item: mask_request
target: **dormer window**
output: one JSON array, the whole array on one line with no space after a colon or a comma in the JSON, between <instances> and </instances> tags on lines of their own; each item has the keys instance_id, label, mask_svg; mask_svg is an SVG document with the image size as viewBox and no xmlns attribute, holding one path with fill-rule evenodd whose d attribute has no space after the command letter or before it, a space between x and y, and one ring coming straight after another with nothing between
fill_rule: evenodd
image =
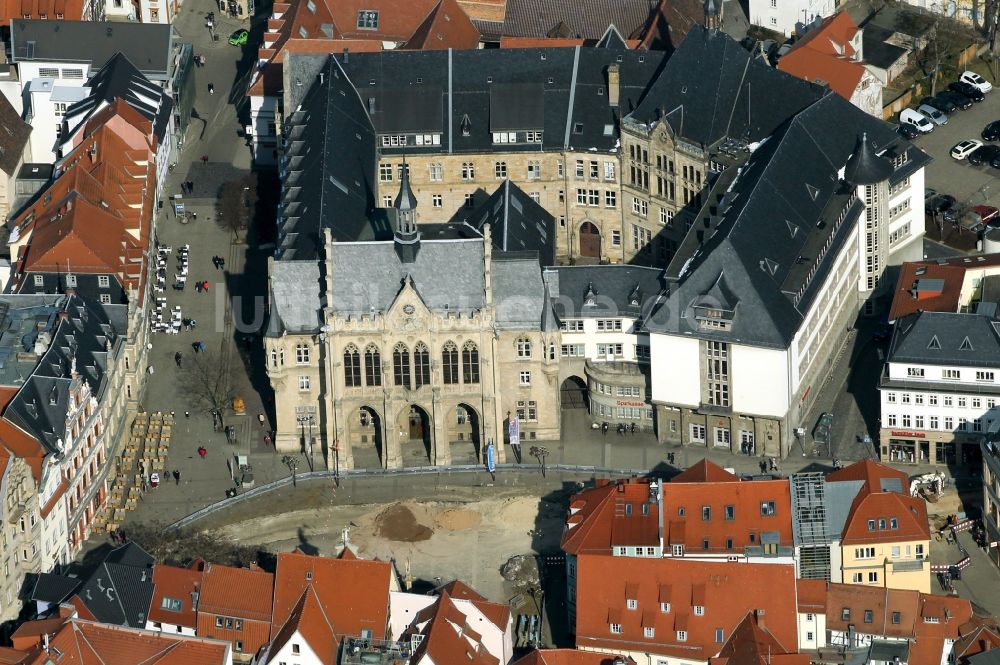
<instances>
[{"instance_id":1,"label":"dormer window","mask_svg":"<svg viewBox=\"0 0 1000 665\"><path fill-rule=\"evenodd\" d=\"M584 307L594 307L596 304L595 300L597 293L594 288L592 282L588 283L588 287L584 299Z\"/></svg>"},{"instance_id":2,"label":"dormer window","mask_svg":"<svg viewBox=\"0 0 1000 665\"><path fill-rule=\"evenodd\" d=\"M358 29L367 30L377 30L379 26L379 12L376 10L369 10L363 9L358 11L357 20L357 25Z\"/></svg>"}]
</instances>

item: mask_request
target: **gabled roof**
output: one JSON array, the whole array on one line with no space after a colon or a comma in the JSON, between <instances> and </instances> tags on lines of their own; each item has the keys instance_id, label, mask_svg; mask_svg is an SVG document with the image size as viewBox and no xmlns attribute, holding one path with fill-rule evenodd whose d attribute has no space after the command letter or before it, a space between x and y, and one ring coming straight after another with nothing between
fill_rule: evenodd
<instances>
[{"instance_id":1,"label":"gabled roof","mask_svg":"<svg viewBox=\"0 0 1000 665\"><path fill-rule=\"evenodd\" d=\"M969 265L953 260L906 262L901 267L890 309L888 320L892 322L920 311L958 312L961 292L967 270L984 264L989 267L995 266L1000 260L1000 255L990 255L981 262Z\"/></svg>"},{"instance_id":2,"label":"gabled roof","mask_svg":"<svg viewBox=\"0 0 1000 665\"><path fill-rule=\"evenodd\" d=\"M39 649L36 657L29 661L33 665L41 665L54 662L53 655L57 652L62 655L58 659L59 665L99 665L109 663L120 665L225 665L231 662L231 644L223 641L115 626L74 618L66 620L64 624L50 639L48 653Z\"/></svg>"},{"instance_id":3,"label":"gabled roof","mask_svg":"<svg viewBox=\"0 0 1000 665\"><path fill-rule=\"evenodd\" d=\"M612 3L590 2L573 2L569 0L507 0L502 34L506 36L536 37L557 35L561 37L580 38L587 40L600 40L610 25L614 25L626 37L640 34L649 21L656 7L656 0L627 0Z\"/></svg>"},{"instance_id":4,"label":"gabled roof","mask_svg":"<svg viewBox=\"0 0 1000 665\"><path fill-rule=\"evenodd\" d=\"M481 635L468 625L466 615L457 608L446 591L442 591L435 605L433 617L420 632L425 636L411 658L413 665L433 665L443 663L467 663L471 665L502 665L502 661L488 649L481 639Z\"/></svg>"},{"instance_id":5,"label":"gabled roof","mask_svg":"<svg viewBox=\"0 0 1000 665\"><path fill-rule=\"evenodd\" d=\"M654 491L649 480L626 481L620 480L613 483L600 484L596 487L582 491L571 498L566 527L559 546L567 553L578 555L586 553L610 554L612 546L658 546L660 542L657 505L650 500ZM631 515L626 516L624 508L621 515L617 514L619 505L632 504ZM644 513L640 506L644 504L650 508Z\"/></svg>"},{"instance_id":6,"label":"gabled roof","mask_svg":"<svg viewBox=\"0 0 1000 665\"><path fill-rule=\"evenodd\" d=\"M200 612L266 622L271 620L274 577L271 573L265 571L212 564L208 564L203 571L202 589L198 608Z\"/></svg>"},{"instance_id":7,"label":"gabled roof","mask_svg":"<svg viewBox=\"0 0 1000 665\"><path fill-rule=\"evenodd\" d=\"M51 573L39 573L36 577L34 585L30 594L30 601L57 604L64 601L74 593L81 583L79 579Z\"/></svg>"},{"instance_id":8,"label":"gabled roof","mask_svg":"<svg viewBox=\"0 0 1000 665\"><path fill-rule=\"evenodd\" d=\"M197 628L197 599L200 595L203 572L193 568L183 568L159 564L153 567L153 581L155 586L148 617L150 621L179 625L195 629Z\"/></svg>"},{"instance_id":9,"label":"gabled roof","mask_svg":"<svg viewBox=\"0 0 1000 665\"><path fill-rule=\"evenodd\" d=\"M886 492L907 493L909 489L909 478L905 472L869 459L865 459L827 474L825 478L826 482L833 482L859 480L864 482L864 491L869 492Z\"/></svg>"},{"instance_id":10,"label":"gabled roof","mask_svg":"<svg viewBox=\"0 0 1000 665\"><path fill-rule=\"evenodd\" d=\"M915 627L916 639L910 648L909 663L939 663L946 654L945 649L951 650L952 645L963 635L961 630L973 617L973 609L968 599L951 596L935 595L921 593L917 620Z\"/></svg>"},{"instance_id":11,"label":"gabled roof","mask_svg":"<svg viewBox=\"0 0 1000 665\"><path fill-rule=\"evenodd\" d=\"M844 546L882 542L921 541L930 539L930 532L925 501L921 498L893 492L881 492L867 493L862 491L855 500L845 526L841 541ZM897 528L892 529L892 520L896 520Z\"/></svg>"},{"instance_id":12,"label":"gabled roof","mask_svg":"<svg viewBox=\"0 0 1000 665\"><path fill-rule=\"evenodd\" d=\"M722 628L724 639L733 634L749 611L764 610L767 629L784 651L793 650L797 647L795 593L795 572L793 566L749 563L731 564L676 558L621 557L602 555L581 555L577 561L576 647L609 651L621 649L692 660L706 661L717 653L716 628ZM679 643L675 635L678 630L687 631L687 642ZM611 623L621 624L622 632L614 636L609 629ZM693 608L697 605L704 608L704 617L696 616ZM654 628L654 638L645 637L643 628ZM661 611L661 603L670 603L670 613ZM628 600L635 601L636 610L627 607Z\"/></svg>"},{"instance_id":13,"label":"gabled roof","mask_svg":"<svg viewBox=\"0 0 1000 665\"><path fill-rule=\"evenodd\" d=\"M405 44L404 48L418 50L449 49L476 49L480 41L480 33L456 0L439 0L431 11Z\"/></svg>"},{"instance_id":14,"label":"gabled roof","mask_svg":"<svg viewBox=\"0 0 1000 665\"><path fill-rule=\"evenodd\" d=\"M388 601L393 572L389 563L380 561L339 559L308 556L300 553L279 553L275 577L271 634L276 636L292 613L307 586L313 588L317 602L328 622L339 635L358 636L365 629L371 630L375 639L384 639L388 620Z\"/></svg>"},{"instance_id":15,"label":"gabled roof","mask_svg":"<svg viewBox=\"0 0 1000 665\"><path fill-rule=\"evenodd\" d=\"M662 269L621 264L607 265L575 266L552 266L544 271L555 311L560 319L617 316L641 318L649 312L665 289Z\"/></svg>"},{"instance_id":16,"label":"gabled roof","mask_svg":"<svg viewBox=\"0 0 1000 665\"><path fill-rule=\"evenodd\" d=\"M900 639L913 639L918 620L921 594L917 591L848 584L829 583L827 588L826 623L828 630L847 632L849 626L854 626L856 633Z\"/></svg>"},{"instance_id":17,"label":"gabled roof","mask_svg":"<svg viewBox=\"0 0 1000 665\"><path fill-rule=\"evenodd\" d=\"M60 17L64 17L70 20L80 21L85 19L84 14L85 3L81 0L0 0L0 26L9 26L11 21L17 19L23 19L26 15L32 19L50 19Z\"/></svg>"},{"instance_id":18,"label":"gabled roof","mask_svg":"<svg viewBox=\"0 0 1000 665\"><path fill-rule=\"evenodd\" d=\"M24 121L4 95L0 95L0 170L8 176L13 176L20 163L32 129L31 125Z\"/></svg>"},{"instance_id":19,"label":"gabled roof","mask_svg":"<svg viewBox=\"0 0 1000 665\"><path fill-rule=\"evenodd\" d=\"M297 634L307 643L322 665L336 665L338 654L338 642L335 632L335 628L330 622L324 611L312 584L308 584L284 624L274 637L268 648L270 658L264 662L270 664L288 642Z\"/></svg>"},{"instance_id":20,"label":"gabled roof","mask_svg":"<svg viewBox=\"0 0 1000 665\"><path fill-rule=\"evenodd\" d=\"M920 311L897 320L887 356L890 362L975 367L1000 367L1000 331L994 317L986 314Z\"/></svg>"},{"instance_id":21,"label":"gabled roof","mask_svg":"<svg viewBox=\"0 0 1000 665\"><path fill-rule=\"evenodd\" d=\"M615 665L622 656L611 653L603 653L573 649L537 649L515 661L512 665ZM635 661L630 658L625 658L623 662L627 665L635 665Z\"/></svg>"},{"instance_id":22,"label":"gabled roof","mask_svg":"<svg viewBox=\"0 0 1000 665\"><path fill-rule=\"evenodd\" d=\"M795 653L797 644L782 645L767 628L764 615L757 616L752 610L743 619L729 637L716 657L709 659L710 665L808 665L811 661L808 654Z\"/></svg>"},{"instance_id":23,"label":"gabled roof","mask_svg":"<svg viewBox=\"0 0 1000 665\"><path fill-rule=\"evenodd\" d=\"M155 80L166 80L170 67L170 57L172 41L170 24L63 20L27 20L17 18L11 21L11 41L13 62L71 62L88 63L95 69L101 68L118 52L124 52L144 75Z\"/></svg>"},{"instance_id":24,"label":"gabled roof","mask_svg":"<svg viewBox=\"0 0 1000 665\"><path fill-rule=\"evenodd\" d=\"M858 30L847 11L842 11L823 20L820 24L797 41L787 53L780 58L777 65L778 69L808 81L827 84L834 91L849 102L866 71L850 43Z\"/></svg>"},{"instance_id":25,"label":"gabled roof","mask_svg":"<svg viewBox=\"0 0 1000 665\"><path fill-rule=\"evenodd\" d=\"M115 625L145 628L153 592L153 559L138 545L130 543L112 551L83 584L78 591L79 598L98 621Z\"/></svg>"},{"instance_id":26,"label":"gabled roof","mask_svg":"<svg viewBox=\"0 0 1000 665\"><path fill-rule=\"evenodd\" d=\"M730 472L705 458L695 463L679 474L670 479L670 483L703 482L739 482L740 479Z\"/></svg>"}]
</instances>

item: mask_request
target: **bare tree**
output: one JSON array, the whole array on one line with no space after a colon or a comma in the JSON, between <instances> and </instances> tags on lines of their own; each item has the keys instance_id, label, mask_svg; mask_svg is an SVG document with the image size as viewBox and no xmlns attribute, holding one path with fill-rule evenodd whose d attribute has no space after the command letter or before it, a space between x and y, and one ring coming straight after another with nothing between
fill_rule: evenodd
<instances>
[{"instance_id":1,"label":"bare tree","mask_svg":"<svg viewBox=\"0 0 1000 665\"><path fill-rule=\"evenodd\" d=\"M183 361L181 375L183 383L182 388L186 394L190 405L194 408L208 411L221 410L231 405L234 396L232 374L227 352L211 351L204 350Z\"/></svg>"},{"instance_id":2,"label":"bare tree","mask_svg":"<svg viewBox=\"0 0 1000 665\"><path fill-rule=\"evenodd\" d=\"M159 563L184 566L199 558L212 562L227 565L246 567L258 560L262 551L262 547L223 539L213 532L201 531L191 528L169 530L164 522L153 521L133 524L128 527L128 537L143 547Z\"/></svg>"},{"instance_id":3,"label":"bare tree","mask_svg":"<svg viewBox=\"0 0 1000 665\"><path fill-rule=\"evenodd\" d=\"M233 232L238 240L241 231L246 230L252 218L257 201L257 185L255 177L251 174L236 180L226 182L221 188L218 206L219 212L217 222L221 228Z\"/></svg>"}]
</instances>

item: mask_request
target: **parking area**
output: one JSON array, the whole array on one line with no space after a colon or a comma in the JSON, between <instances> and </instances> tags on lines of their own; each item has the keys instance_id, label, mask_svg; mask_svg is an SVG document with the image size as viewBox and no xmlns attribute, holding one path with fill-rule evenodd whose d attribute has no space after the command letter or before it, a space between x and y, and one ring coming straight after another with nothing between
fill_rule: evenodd
<instances>
[{"instance_id":1,"label":"parking area","mask_svg":"<svg viewBox=\"0 0 1000 665\"><path fill-rule=\"evenodd\" d=\"M987 164L974 166L965 161L957 161L950 156L951 147L965 139L982 140L980 134L986 125L1000 118L1000 88L986 95L985 100L964 111L958 110L952 113L947 125L937 126L933 132L916 138L912 142L933 157L933 161L926 168L926 186L935 189L940 193L953 195L960 204L967 206L990 205L1000 207L1000 169L996 169Z\"/></svg>"}]
</instances>

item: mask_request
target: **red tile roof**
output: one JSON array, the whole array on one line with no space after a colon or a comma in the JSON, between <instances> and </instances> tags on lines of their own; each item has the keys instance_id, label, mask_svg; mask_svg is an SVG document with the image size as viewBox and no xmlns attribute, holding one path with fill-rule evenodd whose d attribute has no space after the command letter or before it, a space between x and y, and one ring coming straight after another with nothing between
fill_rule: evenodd
<instances>
[{"instance_id":1,"label":"red tile roof","mask_svg":"<svg viewBox=\"0 0 1000 665\"><path fill-rule=\"evenodd\" d=\"M194 593L200 593L203 574L200 570L158 564L153 567L154 591L148 614L149 621L179 625L195 629L197 628L197 614L194 602ZM165 598L181 602L180 611L164 608Z\"/></svg>"},{"instance_id":2,"label":"red tile roof","mask_svg":"<svg viewBox=\"0 0 1000 665\"><path fill-rule=\"evenodd\" d=\"M946 643L953 643L961 637L961 627L974 617L970 600L956 597L925 594L920 594L920 606L915 627L916 641L910 646L909 662L918 665L922 663L936 664L942 662Z\"/></svg>"},{"instance_id":3,"label":"red tile roof","mask_svg":"<svg viewBox=\"0 0 1000 665\"><path fill-rule=\"evenodd\" d=\"M718 465L704 458L703 459L687 468L687 469L671 479L670 483L713 482L739 482L740 479L730 472L724 469Z\"/></svg>"},{"instance_id":4,"label":"red tile roof","mask_svg":"<svg viewBox=\"0 0 1000 665\"><path fill-rule=\"evenodd\" d=\"M904 263L901 267L888 317L888 321L895 321L905 316L922 311L949 312L958 312L960 308L960 297L967 270L993 268L1000 265L1000 253L991 255ZM940 288L937 282L931 280L941 280Z\"/></svg>"},{"instance_id":5,"label":"red tile roof","mask_svg":"<svg viewBox=\"0 0 1000 665\"><path fill-rule=\"evenodd\" d=\"M651 487L648 480L623 480L610 484L603 484L575 495L571 500L567 528L562 537L561 548L572 555L586 552L610 554L612 546L660 545L657 506L649 503ZM632 506L631 516L626 516L624 505ZM647 514L643 514L641 505L649 506Z\"/></svg>"},{"instance_id":6,"label":"red tile roof","mask_svg":"<svg viewBox=\"0 0 1000 665\"><path fill-rule=\"evenodd\" d=\"M338 635L358 636L363 629L370 629L375 639L385 639L388 621L389 594L393 575L390 563L378 561L323 558L294 553L279 553L275 577L271 635L276 635L291 614L307 586L311 585L327 619Z\"/></svg>"},{"instance_id":7,"label":"red tile roof","mask_svg":"<svg viewBox=\"0 0 1000 665\"><path fill-rule=\"evenodd\" d=\"M577 647L612 651L616 649L635 650L691 660L707 660L718 652L715 629L722 628L725 636L731 635L749 611L764 609L767 629L785 650L797 650L794 567L783 565L743 563L705 562L676 558L644 558L583 555L577 561ZM687 631L687 642L677 641L677 630ZM613 634L609 628L612 623L621 624L621 634ZM644 628L654 628L654 638L644 638ZM704 608L704 616L695 615L695 605ZM668 601L670 612L663 612L660 605ZM636 609L629 609L627 600L636 600Z\"/></svg>"},{"instance_id":8,"label":"red tile roof","mask_svg":"<svg viewBox=\"0 0 1000 665\"><path fill-rule=\"evenodd\" d=\"M334 627L330 622L320 602L312 584L308 584L285 622L273 639L268 651L272 655L277 654L297 632L307 643L322 665L336 665L339 647Z\"/></svg>"},{"instance_id":9,"label":"red tile roof","mask_svg":"<svg viewBox=\"0 0 1000 665\"><path fill-rule=\"evenodd\" d=\"M537 48L568 47L583 46L585 41L583 38L555 38L503 36L500 41L500 48Z\"/></svg>"},{"instance_id":10,"label":"red tile roof","mask_svg":"<svg viewBox=\"0 0 1000 665\"><path fill-rule=\"evenodd\" d=\"M69 619L51 639L49 653L42 651L31 661L32 665L43 665L53 662L52 654L57 650L63 655L58 660L59 665L104 665L112 663L117 665L225 665L231 662L231 646L224 642L197 637L190 637L103 624L77 619Z\"/></svg>"},{"instance_id":11,"label":"red tile roof","mask_svg":"<svg viewBox=\"0 0 1000 665\"><path fill-rule=\"evenodd\" d=\"M203 572L201 596L199 602L199 612L262 621L270 621L272 614L272 596L274 585L274 576L269 572L212 564L208 564Z\"/></svg>"},{"instance_id":12,"label":"red tile roof","mask_svg":"<svg viewBox=\"0 0 1000 665\"><path fill-rule=\"evenodd\" d=\"M432 663L468 663L472 665L501 665L500 659L490 653L482 641L482 635L469 625L466 615L457 607L446 591L443 591L433 607L433 616L421 630L424 638L413 657L413 662L422 662L425 657Z\"/></svg>"},{"instance_id":13,"label":"red tile roof","mask_svg":"<svg viewBox=\"0 0 1000 665\"><path fill-rule=\"evenodd\" d=\"M859 30L845 10L826 19L801 39L779 60L777 68L788 73L808 81L821 81L827 83L833 91L850 101L865 71L863 64L856 59L854 50L849 42Z\"/></svg>"},{"instance_id":14,"label":"red tile roof","mask_svg":"<svg viewBox=\"0 0 1000 665\"><path fill-rule=\"evenodd\" d=\"M570 649L543 649L533 651L516 661L511 665L615 665L617 658L623 658L621 656L609 653L603 653ZM630 658L624 658L625 665L635 665L635 661Z\"/></svg>"},{"instance_id":15,"label":"red tile roof","mask_svg":"<svg viewBox=\"0 0 1000 665\"><path fill-rule=\"evenodd\" d=\"M481 35L456 0L440 0L412 35L403 48L415 50L466 49L474 49L478 47Z\"/></svg>"},{"instance_id":16,"label":"red tile roof","mask_svg":"<svg viewBox=\"0 0 1000 665\"><path fill-rule=\"evenodd\" d=\"M824 614L827 602L827 583L823 580L799 579L796 584L797 586L797 597L798 609L800 613L807 613Z\"/></svg>"},{"instance_id":17,"label":"red tile roof","mask_svg":"<svg viewBox=\"0 0 1000 665\"><path fill-rule=\"evenodd\" d=\"M85 4L82 0L0 0L0 26L9 26L11 20L24 18L35 19L62 19L78 21L84 19L83 13Z\"/></svg>"},{"instance_id":18,"label":"red tile roof","mask_svg":"<svg viewBox=\"0 0 1000 665\"><path fill-rule=\"evenodd\" d=\"M797 653L797 646L793 645L790 651L775 638L766 628L765 616L750 611L728 638L717 656L709 660L710 665L810 665L809 655Z\"/></svg>"},{"instance_id":19,"label":"red tile roof","mask_svg":"<svg viewBox=\"0 0 1000 665\"><path fill-rule=\"evenodd\" d=\"M930 530L927 515L926 504L923 499L893 492L880 492L868 493L861 491L855 499L847 518L842 537L842 545L868 544L882 542L897 542L930 539ZM896 519L897 528L892 529L892 519Z\"/></svg>"},{"instance_id":20,"label":"red tile roof","mask_svg":"<svg viewBox=\"0 0 1000 665\"><path fill-rule=\"evenodd\" d=\"M0 418L0 444L14 456L25 459L32 471L32 475L36 482L41 482L41 472L46 453L40 442L5 418ZM0 386L0 412L4 411L21 387L12 387ZM43 510L43 518L49 514Z\"/></svg>"},{"instance_id":21,"label":"red tile roof","mask_svg":"<svg viewBox=\"0 0 1000 665\"><path fill-rule=\"evenodd\" d=\"M909 478L905 472L879 463L872 460L866 459L830 473L826 477L827 482L858 480L864 481L864 488L870 492L878 492L889 487L895 487L897 480L899 485L899 492L909 492ZM884 484L883 480L890 480Z\"/></svg>"},{"instance_id":22,"label":"red tile roof","mask_svg":"<svg viewBox=\"0 0 1000 665\"><path fill-rule=\"evenodd\" d=\"M828 630L847 632L849 626L854 626L856 633L876 635L901 639L913 638L920 605L920 593L916 591L847 584L830 583L827 590L826 621ZM871 621L866 621L867 617L866 612L870 612Z\"/></svg>"}]
</instances>

